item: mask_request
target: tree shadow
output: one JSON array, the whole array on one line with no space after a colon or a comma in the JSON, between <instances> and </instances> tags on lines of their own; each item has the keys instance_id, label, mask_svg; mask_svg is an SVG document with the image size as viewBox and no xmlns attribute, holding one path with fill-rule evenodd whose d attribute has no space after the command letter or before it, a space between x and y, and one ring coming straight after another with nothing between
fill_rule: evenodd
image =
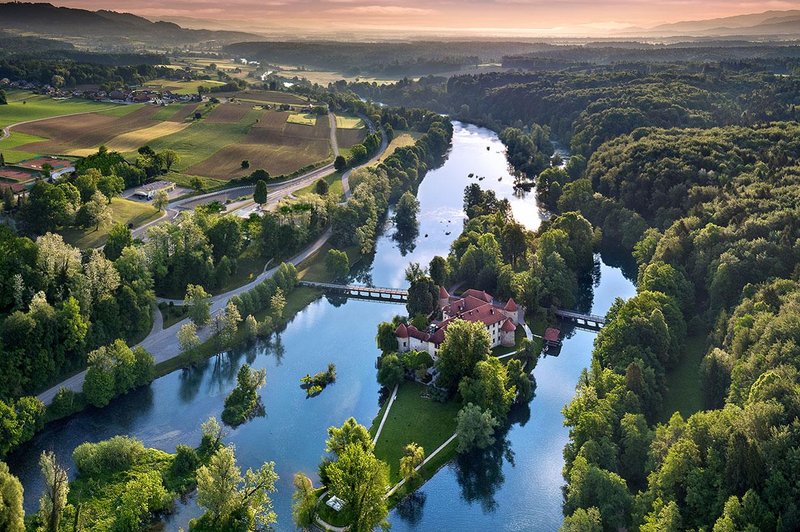
<instances>
[{"instance_id":1,"label":"tree shadow","mask_svg":"<svg viewBox=\"0 0 800 532\"><path fill-rule=\"evenodd\" d=\"M457 480L461 489L461 495L464 500L470 503L479 503L484 513L491 513L496 511L498 504L495 497L498 490L504 483L503 464L505 459L513 468L515 461L514 454L507 439L508 425L502 432L498 431L495 443L489 447L482 450L477 449L457 456L455 463L455 470Z\"/></svg>"},{"instance_id":2,"label":"tree shadow","mask_svg":"<svg viewBox=\"0 0 800 532\"><path fill-rule=\"evenodd\" d=\"M414 527L421 521L423 514L424 506L428 495L423 492L415 491L405 497L397 504L396 509L398 516L411 526Z\"/></svg>"}]
</instances>

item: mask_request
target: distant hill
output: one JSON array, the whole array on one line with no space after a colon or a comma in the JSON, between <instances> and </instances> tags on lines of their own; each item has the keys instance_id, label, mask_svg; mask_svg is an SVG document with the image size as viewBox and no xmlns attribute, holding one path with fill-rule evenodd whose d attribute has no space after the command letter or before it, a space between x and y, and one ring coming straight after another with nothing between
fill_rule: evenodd
<instances>
[{"instance_id":1,"label":"distant hill","mask_svg":"<svg viewBox=\"0 0 800 532\"><path fill-rule=\"evenodd\" d=\"M0 2L0 25L5 32L26 33L34 32L39 36L91 42L95 40L103 41L116 40L120 46L138 43L157 45L176 45L197 43L216 42L221 44L254 40L260 37L243 32L186 29L172 22L154 22L136 15L105 10L94 11L54 6L48 3Z\"/></svg>"},{"instance_id":2,"label":"distant hill","mask_svg":"<svg viewBox=\"0 0 800 532\"><path fill-rule=\"evenodd\" d=\"M781 35L800 36L800 10L774 11L760 13L694 21L686 21L661 25L642 31L646 34L651 35L722 36L774 36Z\"/></svg>"}]
</instances>

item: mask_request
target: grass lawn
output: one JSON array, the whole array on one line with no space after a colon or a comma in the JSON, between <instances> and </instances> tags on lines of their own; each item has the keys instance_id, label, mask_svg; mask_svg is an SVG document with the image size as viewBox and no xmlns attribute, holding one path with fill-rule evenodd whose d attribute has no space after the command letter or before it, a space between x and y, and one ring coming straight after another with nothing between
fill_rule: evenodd
<instances>
[{"instance_id":1,"label":"grass lawn","mask_svg":"<svg viewBox=\"0 0 800 532\"><path fill-rule=\"evenodd\" d=\"M366 127L362 119L357 117L345 116L336 115L336 122L337 128L346 129L360 129Z\"/></svg>"},{"instance_id":2,"label":"grass lawn","mask_svg":"<svg viewBox=\"0 0 800 532\"><path fill-rule=\"evenodd\" d=\"M342 199L343 195L343 188L341 180L341 172L334 172L322 178L328 183L329 187L328 195L332 196L338 201ZM315 182L302 189L299 190L294 193L295 196L300 197L315 194L316 180Z\"/></svg>"},{"instance_id":3,"label":"grass lawn","mask_svg":"<svg viewBox=\"0 0 800 532\"><path fill-rule=\"evenodd\" d=\"M131 224L135 228L145 224L160 217L162 213L156 210L150 205L119 198L113 198L111 204L113 223L117 222L125 224ZM112 224L108 224L97 230L92 228L88 229L68 228L60 231L66 242L83 249L102 246L104 244Z\"/></svg>"},{"instance_id":4,"label":"grass lawn","mask_svg":"<svg viewBox=\"0 0 800 532\"><path fill-rule=\"evenodd\" d=\"M683 356L676 366L666 373L668 388L663 397L663 406L658 421L667 422L673 413L677 411L685 418L694 413L703 409L703 400L700 375L700 365L707 350L707 336L704 332L687 338L685 351Z\"/></svg>"},{"instance_id":5,"label":"grass lawn","mask_svg":"<svg viewBox=\"0 0 800 532\"><path fill-rule=\"evenodd\" d=\"M224 293L249 283L265 270L266 261L263 257L259 255L255 245L252 245L243 252L237 259L237 271L231 276L226 284L214 290L213 293Z\"/></svg>"},{"instance_id":6,"label":"grass lawn","mask_svg":"<svg viewBox=\"0 0 800 532\"><path fill-rule=\"evenodd\" d=\"M175 182L178 186L186 188L193 188L192 182L195 177L199 178L203 185L203 191L205 192L212 191L227 185L228 181L202 176L195 176L173 171L164 175L164 179Z\"/></svg>"},{"instance_id":7,"label":"grass lawn","mask_svg":"<svg viewBox=\"0 0 800 532\"><path fill-rule=\"evenodd\" d=\"M454 401L440 403L423 397L427 390L426 386L418 383L404 382L399 388L397 398L392 407L375 448L375 455L390 466L390 483L394 484L400 480L399 461L403 454L403 447L409 443L414 442L422 446L427 456L453 435L456 429L456 416L461 405ZM382 410L373 422L370 432L374 435L383 415Z\"/></svg>"},{"instance_id":8,"label":"grass lawn","mask_svg":"<svg viewBox=\"0 0 800 532\"><path fill-rule=\"evenodd\" d=\"M13 91L9 96L8 105L0 106L0 128L20 122L54 117L76 113L97 111L116 107L115 104L104 103L78 99L56 100L47 96L37 95L24 91Z\"/></svg>"},{"instance_id":9,"label":"grass lawn","mask_svg":"<svg viewBox=\"0 0 800 532\"><path fill-rule=\"evenodd\" d=\"M294 113L288 116L287 121L289 123L312 126L316 125L317 115L308 113Z\"/></svg>"}]
</instances>

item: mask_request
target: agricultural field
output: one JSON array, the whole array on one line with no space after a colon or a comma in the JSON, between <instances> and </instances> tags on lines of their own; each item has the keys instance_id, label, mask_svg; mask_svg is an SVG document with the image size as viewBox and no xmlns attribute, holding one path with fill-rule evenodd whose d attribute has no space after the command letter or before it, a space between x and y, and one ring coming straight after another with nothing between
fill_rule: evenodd
<instances>
[{"instance_id":1,"label":"agricultural field","mask_svg":"<svg viewBox=\"0 0 800 532\"><path fill-rule=\"evenodd\" d=\"M379 157L374 164L378 164L394 153L397 148L411 146L421 137L421 134L417 132L403 131L396 131L394 137L384 152Z\"/></svg>"},{"instance_id":2,"label":"agricultural field","mask_svg":"<svg viewBox=\"0 0 800 532\"><path fill-rule=\"evenodd\" d=\"M264 91L246 90L233 93L227 93L223 95L229 98L234 98L241 101L259 104L261 103L270 104L308 105L311 102L295 94L277 91Z\"/></svg>"},{"instance_id":3,"label":"agricultural field","mask_svg":"<svg viewBox=\"0 0 800 532\"><path fill-rule=\"evenodd\" d=\"M40 155L85 156L95 152L101 144L133 160L138 148L147 144L157 151L172 149L178 153L180 160L173 169L179 174L225 181L245 175L262 167L272 175L288 175L310 166L316 166L331 159L328 117L267 110L262 106L244 102L213 104L175 104L164 107L143 104L98 106L90 102L79 101L78 109L89 110L79 117L69 116L48 117L61 109L61 102L49 99L30 97L32 115L44 119L14 127L9 138L0 141L0 150L8 162L13 163ZM16 122L21 112L12 106L23 106L19 97L11 104L11 113L0 108L0 120L9 115L11 124ZM296 97L288 94L250 91L249 96L271 98L276 94L288 101ZM240 168L242 160L250 160L250 170ZM63 107L69 115L76 107ZM203 114L199 120L194 116L197 111Z\"/></svg>"},{"instance_id":4,"label":"agricultural field","mask_svg":"<svg viewBox=\"0 0 800 532\"><path fill-rule=\"evenodd\" d=\"M27 91L8 91L8 105L0 106L0 129L16 123L27 121L78 113L93 112L125 106L114 104L77 99L56 100L47 96L33 94Z\"/></svg>"},{"instance_id":5,"label":"agricultural field","mask_svg":"<svg viewBox=\"0 0 800 532\"><path fill-rule=\"evenodd\" d=\"M218 151L185 169L186 173L228 179L241 176L254 169L263 168L273 176L288 175L302 168L324 162L330 158L330 133L329 124L326 116L315 117L313 124L301 124L288 122L290 113L259 110L253 110L245 117L245 121L254 121L243 135L237 124L213 123L213 131L218 134L218 129L231 132L221 143L217 142ZM251 164L249 170L243 170L240 163L247 159ZM175 136L180 136L195 131L195 126Z\"/></svg>"},{"instance_id":6,"label":"agricultural field","mask_svg":"<svg viewBox=\"0 0 800 532\"><path fill-rule=\"evenodd\" d=\"M157 79L146 82L142 87L157 90L168 90L175 94L182 95L197 94L198 88L202 86L210 89L216 86L220 86L226 83L214 80L196 80L184 81L161 79Z\"/></svg>"},{"instance_id":7,"label":"agricultural field","mask_svg":"<svg viewBox=\"0 0 800 532\"><path fill-rule=\"evenodd\" d=\"M337 140L341 151L347 150L353 146L362 142L367 135L368 131L364 123L360 118L356 117L336 115L337 133ZM347 156L347 153L342 154Z\"/></svg>"}]
</instances>

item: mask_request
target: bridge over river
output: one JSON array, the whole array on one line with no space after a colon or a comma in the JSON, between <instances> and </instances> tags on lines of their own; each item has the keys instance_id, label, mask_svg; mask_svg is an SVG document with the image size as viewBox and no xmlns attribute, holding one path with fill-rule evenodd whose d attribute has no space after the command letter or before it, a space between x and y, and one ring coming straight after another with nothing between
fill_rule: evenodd
<instances>
[{"instance_id":1,"label":"bridge over river","mask_svg":"<svg viewBox=\"0 0 800 532\"><path fill-rule=\"evenodd\" d=\"M408 291L403 289L343 284L313 282L309 281L299 281L300 285L337 293L346 297L376 301L405 304L408 300ZM555 310L555 315L561 319L572 323L578 327L593 330L598 330L604 326L606 321L605 317L568 310L559 308Z\"/></svg>"}]
</instances>

